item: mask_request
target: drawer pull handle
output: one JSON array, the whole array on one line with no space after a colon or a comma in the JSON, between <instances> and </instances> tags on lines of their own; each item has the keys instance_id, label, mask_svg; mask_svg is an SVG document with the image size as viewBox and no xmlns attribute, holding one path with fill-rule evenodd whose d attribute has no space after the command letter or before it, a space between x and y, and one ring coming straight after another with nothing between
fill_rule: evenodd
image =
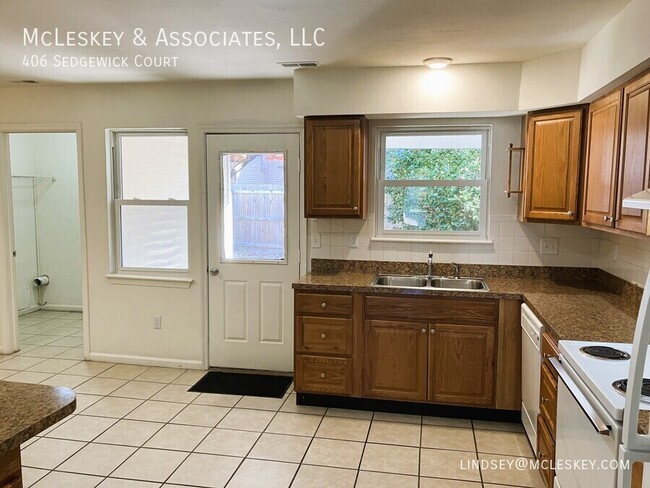
<instances>
[{"instance_id":1,"label":"drawer pull handle","mask_svg":"<svg viewBox=\"0 0 650 488\"><path fill-rule=\"evenodd\" d=\"M426 334L427 331L426 328L422 328L421 331L421 333Z\"/></svg>"},{"instance_id":2,"label":"drawer pull handle","mask_svg":"<svg viewBox=\"0 0 650 488\"><path fill-rule=\"evenodd\" d=\"M326 308L327 305L326 302L322 302L321 305L322 308Z\"/></svg>"},{"instance_id":3,"label":"drawer pull handle","mask_svg":"<svg viewBox=\"0 0 650 488\"><path fill-rule=\"evenodd\" d=\"M326 379L326 375L323 371L320 375L320 377L324 379L325 377Z\"/></svg>"},{"instance_id":4,"label":"drawer pull handle","mask_svg":"<svg viewBox=\"0 0 650 488\"><path fill-rule=\"evenodd\" d=\"M549 400L549 398L541 397L541 402L544 403L548 402Z\"/></svg>"},{"instance_id":5,"label":"drawer pull handle","mask_svg":"<svg viewBox=\"0 0 650 488\"><path fill-rule=\"evenodd\" d=\"M321 339L324 340L325 340L327 336L326 335L325 333L322 333L320 336Z\"/></svg>"}]
</instances>

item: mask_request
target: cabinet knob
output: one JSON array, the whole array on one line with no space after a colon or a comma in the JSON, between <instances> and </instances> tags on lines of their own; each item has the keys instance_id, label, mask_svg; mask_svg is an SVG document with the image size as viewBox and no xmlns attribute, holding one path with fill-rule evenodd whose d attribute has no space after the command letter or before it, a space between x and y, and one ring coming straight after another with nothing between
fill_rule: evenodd
<instances>
[{"instance_id":1,"label":"cabinet knob","mask_svg":"<svg viewBox=\"0 0 650 488\"><path fill-rule=\"evenodd\" d=\"M603 220L606 222L608 222L612 220L612 217L606 215L606 216L603 217Z\"/></svg>"},{"instance_id":2,"label":"cabinet knob","mask_svg":"<svg viewBox=\"0 0 650 488\"><path fill-rule=\"evenodd\" d=\"M326 302L322 302L324 303L321 303L321 307L324 308L326 308L327 305Z\"/></svg>"},{"instance_id":3,"label":"cabinet knob","mask_svg":"<svg viewBox=\"0 0 650 488\"><path fill-rule=\"evenodd\" d=\"M358 211L358 207L356 205L354 208L353 206L353 211L356 212Z\"/></svg>"},{"instance_id":4,"label":"cabinet knob","mask_svg":"<svg viewBox=\"0 0 650 488\"><path fill-rule=\"evenodd\" d=\"M573 216L574 212L570 210L566 212L566 215L571 216Z\"/></svg>"},{"instance_id":5,"label":"cabinet knob","mask_svg":"<svg viewBox=\"0 0 650 488\"><path fill-rule=\"evenodd\" d=\"M320 338L324 340L327 337L325 333L322 333L320 336Z\"/></svg>"},{"instance_id":6,"label":"cabinet knob","mask_svg":"<svg viewBox=\"0 0 650 488\"><path fill-rule=\"evenodd\" d=\"M426 328L422 328L421 331L421 333L426 334L427 332Z\"/></svg>"},{"instance_id":7,"label":"cabinet knob","mask_svg":"<svg viewBox=\"0 0 650 488\"><path fill-rule=\"evenodd\" d=\"M540 398L542 403L545 403L549 401L549 398L542 397Z\"/></svg>"},{"instance_id":8,"label":"cabinet knob","mask_svg":"<svg viewBox=\"0 0 650 488\"><path fill-rule=\"evenodd\" d=\"M430 334L434 334L435 333L435 329L431 328L430 330Z\"/></svg>"},{"instance_id":9,"label":"cabinet knob","mask_svg":"<svg viewBox=\"0 0 650 488\"><path fill-rule=\"evenodd\" d=\"M539 458L542 459L546 457L546 456L543 452L539 452L538 455Z\"/></svg>"},{"instance_id":10,"label":"cabinet knob","mask_svg":"<svg viewBox=\"0 0 650 488\"><path fill-rule=\"evenodd\" d=\"M326 379L326 375L323 371L320 375L320 377L324 379L325 377Z\"/></svg>"}]
</instances>

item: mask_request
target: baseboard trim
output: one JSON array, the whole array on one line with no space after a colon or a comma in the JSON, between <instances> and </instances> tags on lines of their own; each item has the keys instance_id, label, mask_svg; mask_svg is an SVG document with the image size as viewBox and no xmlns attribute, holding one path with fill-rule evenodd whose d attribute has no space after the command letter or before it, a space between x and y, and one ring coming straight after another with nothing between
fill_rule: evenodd
<instances>
[{"instance_id":1,"label":"baseboard trim","mask_svg":"<svg viewBox=\"0 0 650 488\"><path fill-rule=\"evenodd\" d=\"M521 423L520 411L490 409L488 408L466 407L445 405L373 399L302 393L297 393L297 405L376 411L394 413L471 419L517 423Z\"/></svg>"},{"instance_id":2,"label":"baseboard trim","mask_svg":"<svg viewBox=\"0 0 650 488\"><path fill-rule=\"evenodd\" d=\"M78 312L82 312L83 310L82 306L68 305L48 305L50 304L39 307L41 310L48 311L61 311Z\"/></svg>"},{"instance_id":3,"label":"baseboard trim","mask_svg":"<svg viewBox=\"0 0 650 488\"><path fill-rule=\"evenodd\" d=\"M172 359L168 358L162 358L142 356L123 355L115 354L91 352L89 355L89 359L93 361L108 362L139 365L148 366L154 366L189 369L203 369L201 361L197 360Z\"/></svg>"},{"instance_id":4,"label":"baseboard trim","mask_svg":"<svg viewBox=\"0 0 650 488\"><path fill-rule=\"evenodd\" d=\"M18 312L18 316L20 316L28 314L39 310L41 308L38 306L32 306L24 309L19 310Z\"/></svg>"}]
</instances>

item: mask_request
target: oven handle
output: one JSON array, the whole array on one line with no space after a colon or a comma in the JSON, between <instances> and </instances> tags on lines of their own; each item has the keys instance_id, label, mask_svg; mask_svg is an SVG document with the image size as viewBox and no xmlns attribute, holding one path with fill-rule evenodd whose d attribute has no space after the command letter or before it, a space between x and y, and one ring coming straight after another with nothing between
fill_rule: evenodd
<instances>
[{"instance_id":1,"label":"oven handle","mask_svg":"<svg viewBox=\"0 0 650 488\"><path fill-rule=\"evenodd\" d=\"M571 394L587 417L598 434L608 436L610 435L611 426L605 424L575 383L557 358L551 357L549 360L554 369L555 369Z\"/></svg>"}]
</instances>

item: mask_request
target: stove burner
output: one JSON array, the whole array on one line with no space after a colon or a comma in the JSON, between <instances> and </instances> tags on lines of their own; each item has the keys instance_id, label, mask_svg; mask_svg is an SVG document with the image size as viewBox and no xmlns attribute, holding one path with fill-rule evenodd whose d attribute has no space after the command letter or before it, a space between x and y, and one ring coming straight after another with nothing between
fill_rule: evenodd
<instances>
[{"instance_id":1,"label":"stove burner","mask_svg":"<svg viewBox=\"0 0 650 488\"><path fill-rule=\"evenodd\" d=\"M625 393L627 389L628 379L622 379L613 382L612 385L614 389L621 393ZM644 377L641 392L642 396L646 397L650 397L650 379Z\"/></svg>"},{"instance_id":2,"label":"stove burner","mask_svg":"<svg viewBox=\"0 0 650 488\"><path fill-rule=\"evenodd\" d=\"M580 348L580 351L588 355L603 359L616 360L626 360L630 358L630 354L626 352L607 346L602 346L596 345L594 346L587 346Z\"/></svg>"}]
</instances>

